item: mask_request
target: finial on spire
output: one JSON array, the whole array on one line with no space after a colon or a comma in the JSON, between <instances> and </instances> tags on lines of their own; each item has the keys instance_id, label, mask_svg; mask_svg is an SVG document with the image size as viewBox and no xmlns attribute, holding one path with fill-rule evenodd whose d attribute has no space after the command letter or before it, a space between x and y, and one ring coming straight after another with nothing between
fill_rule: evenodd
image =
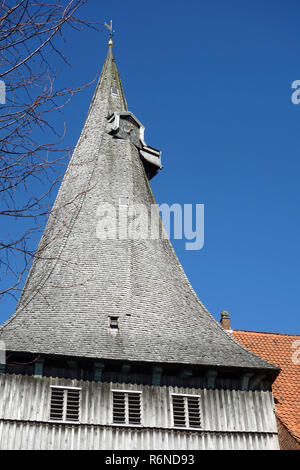
<instances>
[{"instance_id":1,"label":"finial on spire","mask_svg":"<svg viewBox=\"0 0 300 470\"><path fill-rule=\"evenodd\" d=\"M112 46L114 45L113 38L112 40L115 31L113 30L112 21L113 20L110 20L110 24L109 25L105 22L104 24L109 30L110 31L109 36L108 46Z\"/></svg>"}]
</instances>

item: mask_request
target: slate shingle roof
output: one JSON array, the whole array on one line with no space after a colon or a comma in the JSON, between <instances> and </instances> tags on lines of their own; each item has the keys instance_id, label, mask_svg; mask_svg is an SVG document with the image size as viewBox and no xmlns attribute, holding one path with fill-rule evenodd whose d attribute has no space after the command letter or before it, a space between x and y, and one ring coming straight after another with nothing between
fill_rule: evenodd
<instances>
[{"instance_id":1,"label":"slate shingle roof","mask_svg":"<svg viewBox=\"0 0 300 470\"><path fill-rule=\"evenodd\" d=\"M101 203L111 203L118 210L119 198L128 198L130 204L140 203L149 208L155 201L138 152L137 148L127 140L117 139L108 133L107 117L113 112L125 111L127 107L120 79L112 52L110 47L100 79L83 129L61 186L16 311L0 330L0 339L5 341L7 350L15 351L83 357L166 363L174 363L272 370L274 366L249 352L224 331L200 302L188 281L169 240L98 240L96 233L99 218L97 211ZM120 332L116 335L110 334L108 326L108 315L119 316ZM117 95L110 92L112 87L119 89Z\"/></svg>"},{"instance_id":2,"label":"slate shingle roof","mask_svg":"<svg viewBox=\"0 0 300 470\"><path fill-rule=\"evenodd\" d=\"M300 362L300 335L292 335L235 330L232 333L233 337L245 347L256 354L280 367L281 371L272 386L275 401L276 413L282 422L296 439L300 442Z\"/></svg>"}]
</instances>

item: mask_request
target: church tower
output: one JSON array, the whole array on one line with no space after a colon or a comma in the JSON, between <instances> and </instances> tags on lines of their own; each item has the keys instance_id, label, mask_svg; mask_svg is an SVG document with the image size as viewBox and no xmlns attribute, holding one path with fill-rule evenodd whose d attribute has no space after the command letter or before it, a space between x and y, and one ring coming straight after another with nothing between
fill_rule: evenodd
<instances>
[{"instance_id":1,"label":"church tower","mask_svg":"<svg viewBox=\"0 0 300 470\"><path fill-rule=\"evenodd\" d=\"M170 243L164 232L149 182L161 169L161 151L146 145L143 125L128 108L113 52L113 43L110 39L106 60L80 137L69 164L38 248L15 313L0 329L0 339L6 347L6 362L0 366L0 449L278 449L278 442L271 385L278 372L275 367L242 347L215 320L196 296ZM142 214L153 225L153 213L159 237L146 237L137 222ZM131 238L124 229L124 219L134 228Z\"/></svg>"}]
</instances>

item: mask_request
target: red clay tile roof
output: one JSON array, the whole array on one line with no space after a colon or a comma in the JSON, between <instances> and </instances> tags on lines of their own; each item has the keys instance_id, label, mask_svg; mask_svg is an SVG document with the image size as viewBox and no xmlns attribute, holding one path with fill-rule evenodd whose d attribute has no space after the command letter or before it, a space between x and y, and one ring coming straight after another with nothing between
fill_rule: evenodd
<instances>
[{"instance_id":1,"label":"red clay tile roof","mask_svg":"<svg viewBox=\"0 0 300 470\"><path fill-rule=\"evenodd\" d=\"M271 333L256 332L236 330L232 332L233 337L245 347L254 353L280 367L281 371L273 385L273 392L275 399L276 413L280 419L298 441L300 442L300 335L290 335Z\"/></svg>"}]
</instances>

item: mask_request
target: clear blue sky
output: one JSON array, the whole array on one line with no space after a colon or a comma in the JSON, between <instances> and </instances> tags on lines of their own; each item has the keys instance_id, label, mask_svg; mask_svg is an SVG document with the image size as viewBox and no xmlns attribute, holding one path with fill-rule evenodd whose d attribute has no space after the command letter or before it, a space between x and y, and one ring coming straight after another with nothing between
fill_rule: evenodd
<instances>
[{"instance_id":1,"label":"clear blue sky","mask_svg":"<svg viewBox=\"0 0 300 470\"><path fill-rule=\"evenodd\" d=\"M300 107L291 103L291 83L300 77L300 0L168 0L103 2L98 0L90 0L82 12L90 19L101 22L113 19L116 31L114 52L130 109L146 127L146 143L162 150L164 169L151 183L158 203L205 203L205 247L200 251L185 251L183 241L174 242L177 254L197 294L217 320L222 309L230 310L233 328L299 334L300 222L299 214L300 196L299 184L300 178ZM63 49L74 67L67 69L58 61L62 71L57 85L76 86L92 80L101 69L107 50L107 33L88 31L79 34L71 30ZM94 85L76 96L65 111L64 118L67 124L67 142L74 145L78 139L94 89ZM13 302L8 298L1 303L0 320L4 320L13 312Z\"/></svg>"}]
</instances>

